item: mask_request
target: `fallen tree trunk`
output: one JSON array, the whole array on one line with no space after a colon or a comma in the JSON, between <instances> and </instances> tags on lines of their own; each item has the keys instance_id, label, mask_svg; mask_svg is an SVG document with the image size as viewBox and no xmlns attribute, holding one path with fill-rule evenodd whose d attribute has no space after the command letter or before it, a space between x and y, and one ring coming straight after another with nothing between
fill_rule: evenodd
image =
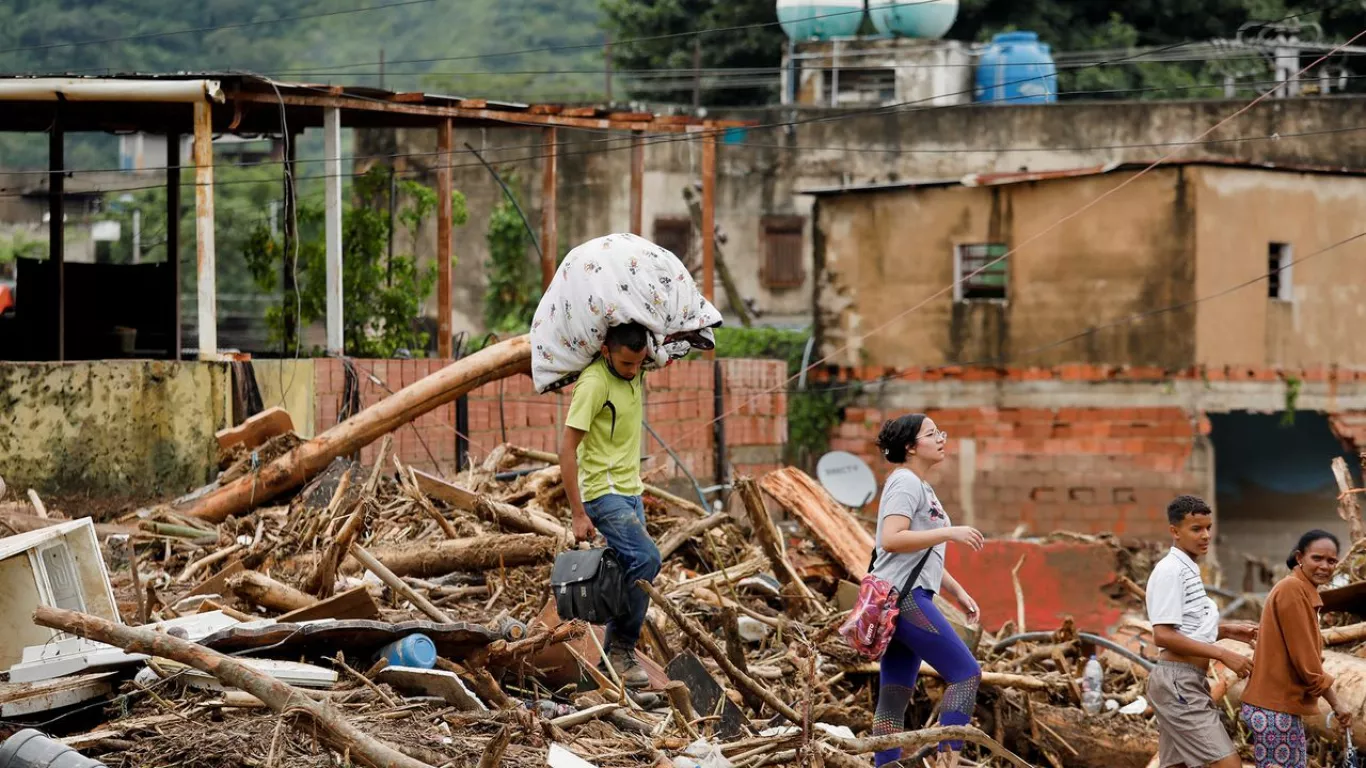
<instances>
[{"instance_id":1,"label":"fallen tree trunk","mask_svg":"<svg viewBox=\"0 0 1366 768\"><path fill-rule=\"evenodd\" d=\"M1322 634L1325 645L1332 646L1359 642L1366 639L1366 623L1358 623L1340 627L1323 629Z\"/></svg>"},{"instance_id":2,"label":"fallen tree trunk","mask_svg":"<svg viewBox=\"0 0 1366 768\"><path fill-rule=\"evenodd\" d=\"M228 589L232 592L255 605L272 610L287 612L298 610L316 604L317 599L299 590L277 581L262 573L252 570L246 570L231 577L228 581Z\"/></svg>"},{"instance_id":3,"label":"fallen tree trunk","mask_svg":"<svg viewBox=\"0 0 1366 768\"><path fill-rule=\"evenodd\" d=\"M1358 744L1366 740L1366 659L1334 651L1325 651L1323 655L1323 665L1325 672L1334 678L1334 689L1341 703L1345 705L1353 715L1353 737ZM1236 712L1242 702L1241 697L1246 684L1246 680L1238 680L1235 674L1217 662L1213 667L1214 683L1211 690L1217 699L1220 689L1224 689ZM1336 742L1342 738L1342 731L1328 728L1325 719L1331 707L1321 698L1318 703L1319 715L1303 717L1306 730L1309 734L1323 737ZM1254 652L1245 644L1230 640L1222 640L1217 643L1251 659Z\"/></svg>"},{"instance_id":4,"label":"fallen tree trunk","mask_svg":"<svg viewBox=\"0 0 1366 768\"><path fill-rule=\"evenodd\" d=\"M274 711L281 713L307 715L314 727L300 727L301 732L319 737L334 751L350 756L373 768L432 768L427 764L409 757L393 747L369 736L351 724L335 708L314 700L305 693L252 668L238 660L168 634L145 629L122 626L101 618L65 610L39 606L32 617L35 624L115 646L130 652L172 659L212 675L224 684L243 690L264 702ZM298 719L291 718L291 723L298 724Z\"/></svg>"},{"instance_id":5,"label":"fallen tree trunk","mask_svg":"<svg viewBox=\"0 0 1366 768\"><path fill-rule=\"evenodd\" d=\"M477 571L540 564L552 561L559 548L560 541L553 538L531 534L492 534L480 536L426 543L421 546L405 545L373 549L370 553L396 575L422 578L439 576L458 571ZM358 573L363 566L352 557L345 561L341 570L350 574ZM311 565L316 562L318 555L305 555L290 563Z\"/></svg>"},{"instance_id":6,"label":"fallen tree trunk","mask_svg":"<svg viewBox=\"0 0 1366 768\"><path fill-rule=\"evenodd\" d=\"M1039 726L1047 746L1055 752L1066 768L1089 768L1093 766L1110 766L1114 768L1145 768L1159 747L1157 730L1143 718L1118 715L1087 716L1083 710L1071 707L1058 707L1033 701L1031 708L1034 719ZM1029 732L1027 723L1024 732Z\"/></svg>"},{"instance_id":7,"label":"fallen tree trunk","mask_svg":"<svg viewBox=\"0 0 1366 768\"><path fill-rule=\"evenodd\" d=\"M844 569L857 583L867 574L869 557L874 547L874 538L847 509L839 504L815 481L799 469L786 467L766 474L760 482L761 487L796 517L818 542Z\"/></svg>"},{"instance_id":8,"label":"fallen tree trunk","mask_svg":"<svg viewBox=\"0 0 1366 768\"><path fill-rule=\"evenodd\" d=\"M492 345L412 384L308 441L260 469L188 503L177 511L216 523L238 514L243 514L283 493L297 488L325 468L335 458L356 452L380 437L486 383L530 371L530 345L527 337L522 336Z\"/></svg>"},{"instance_id":9,"label":"fallen tree trunk","mask_svg":"<svg viewBox=\"0 0 1366 768\"><path fill-rule=\"evenodd\" d=\"M457 509L475 514L484 519L512 530L557 538L572 539L572 535L562 523L544 514L540 514L474 493L457 485L420 471L413 470L420 491L430 497L449 504Z\"/></svg>"}]
</instances>

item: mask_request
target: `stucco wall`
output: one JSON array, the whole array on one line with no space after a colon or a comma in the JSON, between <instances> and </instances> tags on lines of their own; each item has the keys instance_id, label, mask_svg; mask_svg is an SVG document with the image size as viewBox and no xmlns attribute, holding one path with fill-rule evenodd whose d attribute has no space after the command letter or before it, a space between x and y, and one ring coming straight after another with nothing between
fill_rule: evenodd
<instances>
[{"instance_id":1,"label":"stucco wall","mask_svg":"<svg viewBox=\"0 0 1366 768\"><path fill-rule=\"evenodd\" d=\"M230 417L230 376L227 364L149 361L96 361L77 363L0 363L0 474L18 493L31 487L45 493L87 493L126 497L176 494L207 482L216 468L215 432L225 427Z\"/></svg>"},{"instance_id":2,"label":"stucco wall","mask_svg":"<svg viewBox=\"0 0 1366 768\"><path fill-rule=\"evenodd\" d=\"M817 264L823 282L817 290L820 353L841 365L1052 364L1063 362L1120 362L1178 368L1193 364L1192 312L1173 312L1109 329L1067 345L1051 346L1054 342L1132 314L1190 299L1193 276L1191 211L1184 170L1175 167L1141 176L1129 173L989 187L943 186L825 197L819 202ZM1006 301L954 301L955 245L1001 243L1015 251L1007 258L1008 292ZM1088 205L1092 206L1059 227L1059 218ZM1122 193L1099 198L1127 181ZM830 295L846 296L848 303L831 300Z\"/></svg>"},{"instance_id":3,"label":"stucco wall","mask_svg":"<svg viewBox=\"0 0 1366 768\"><path fill-rule=\"evenodd\" d=\"M1234 168L1199 167L1190 169L1198 215L1196 295L1210 297L1254 279L1258 282L1202 304L1197 307L1196 344L1199 362L1211 365L1297 366L1366 363L1366 342L1357 331L1366 314L1366 240L1343 242L1360 233L1366 214L1366 178L1325 174L1276 173ZM1258 280L1268 272L1268 245L1273 241L1291 244L1294 261L1289 276L1294 298L1288 302L1268 298L1267 280Z\"/></svg>"}]
</instances>

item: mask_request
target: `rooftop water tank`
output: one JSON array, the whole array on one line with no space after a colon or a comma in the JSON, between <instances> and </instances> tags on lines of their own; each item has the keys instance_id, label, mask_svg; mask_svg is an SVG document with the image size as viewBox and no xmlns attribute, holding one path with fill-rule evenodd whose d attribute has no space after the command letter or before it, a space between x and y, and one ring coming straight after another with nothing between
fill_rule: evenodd
<instances>
[{"instance_id":1,"label":"rooftop water tank","mask_svg":"<svg viewBox=\"0 0 1366 768\"><path fill-rule=\"evenodd\" d=\"M819 40L854 36L863 22L865 10L865 0L777 0L777 16L781 26L788 38L794 41Z\"/></svg>"},{"instance_id":2,"label":"rooftop water tank","mask_svg":"<svg viewBox=\"0 0 1366 768\"><path fill-rule=\"evenodd\" d=\"M980 57L975 77L975 100L979 102L1010 104L1056 103L1058 90L1056 67L1051 55L1051 46L1040 42L1036 33L1027 31L1014 31L995 35Z\"/></svg>"},{"instance_id":3,"label":"rooftop water tank","mask_svg":"<svg viewBox=\"0 0 1366 768\"><path fill-rule=\"evenodd\" d=\"M954 24L959 6L959 0L869 0L869 11L873 24L880 33L893 36L932 39L942 38Z\"/></svg>"}]
</instances>

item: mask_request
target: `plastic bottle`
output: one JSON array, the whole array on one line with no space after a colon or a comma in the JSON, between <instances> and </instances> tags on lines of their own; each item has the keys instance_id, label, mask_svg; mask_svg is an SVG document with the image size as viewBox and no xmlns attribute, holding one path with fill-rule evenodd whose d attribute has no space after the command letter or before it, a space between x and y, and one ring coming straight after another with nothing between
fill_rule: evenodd
<instances>
[{"instance_id":1,"label":"plastic bottle","mask_svg":"<svg viewBox=\"0 0 1366 768\"><path fill-rule=\"evenodd\" d=\"M1099 713L1103 705L1103 670L1096 656L1092 655L1086 664L1082 682L1082 705L1085 712L1092 715Z\"/></svg>"}]
</instances>

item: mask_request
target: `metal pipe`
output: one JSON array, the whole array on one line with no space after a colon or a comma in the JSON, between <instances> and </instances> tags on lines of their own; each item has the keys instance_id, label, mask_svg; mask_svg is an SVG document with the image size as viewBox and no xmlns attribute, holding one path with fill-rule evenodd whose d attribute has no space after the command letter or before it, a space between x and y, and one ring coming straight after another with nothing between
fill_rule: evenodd
<instances>
[{"instance_id":1,"label":"metal pipe","mask_svg":"<svg viewBox=\"0 0 1366 768\"><path fill-rule=\"evenodd\" d=\"M525 213L514 195L497 171L483 157L471 144L466 141L464 145L470 153L472 153L489 172L500 186L508 200L513 204L519 215L540 258L544 258L542 246L535 231L530 224Z\"/></svg>"},{"instance_id":2,"label":"metal pipe","mask_svg":"<svg viewBox=\"0 0 1366 768\"><path fill-rule=\"evenodd\" d=\"M160 102L181 103L224 102L224 97L219 81L199 79L185 80L120 80L85 78L17 78L0 81L0 101L86 101L109 102Z\"/></svg>"},{"instance_id":3,"label":"metal pipe","mask_svg":"<svg viewBox=\"0 0 1366 768\"><path fill-rule=\"evenodd\" d=\"M1108 639L1092 634L1083 632L1078 634L1078 638L1086 642L1106 648L1150 670L1156 667L1154 663L1122 645ZM1019 642L1037 642L1054 639L1056 632L1047 631L1043 632L1030 632L1018 634L1005 638L997 642L992 648L992 653L999 653Z\"/></svg>"}]
</instances>

